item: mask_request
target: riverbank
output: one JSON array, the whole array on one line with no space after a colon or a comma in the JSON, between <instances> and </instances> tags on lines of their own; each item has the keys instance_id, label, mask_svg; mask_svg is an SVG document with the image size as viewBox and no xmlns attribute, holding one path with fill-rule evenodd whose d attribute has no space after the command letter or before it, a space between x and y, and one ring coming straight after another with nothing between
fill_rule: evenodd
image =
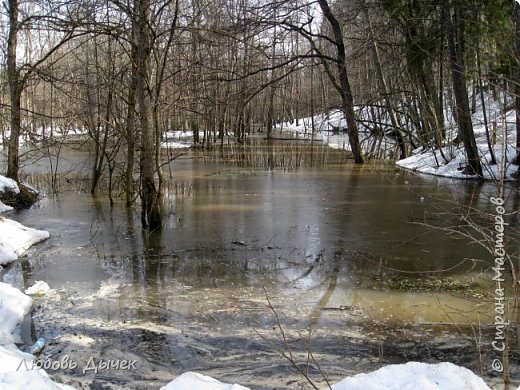
<instances>
[{"instance_id":1,"label":"riverbank","mask_svg":"<svg viewBox=\"0 0 520 390\"><path fill-rule=\"evenodd\" d=\"M31 309L33 301L30 297L24 294L19 290L6 283L0 283L0 388L5 389L26 389L30 388L47 389L67 389L68 387L55 384L44 370L34 369L26 369L26 367L33 368L34 359L33 355L23 352L17 348L16 344L21 342L19 334L19 326ZM0 216L0 268L16 260L21 256L33 245L49 237L49 232L28 228L13 220ZM7 191L18 193L18 187L15 182L0 175L0 193ZM13 209L0 202L0 212L7 212Z\"/></svg>"},{"instance_id":2,"label":"riverbank","mask_svg":"<svg viewBox=\"0 0 520 390\"><path fill-rule=\"evenodd\" d=\"M450 109L446 106L444 127L447 134L442 149L421 147L411 151L411 155L403 159L398 159L399 154L397 140L389 131L377 135L366 123L370 123L368 112L369 107L358 109L360 142L363 152L370 158L395 159L397 167L423 174L456 179L481 179L498 182L502 177L507 181L518 180L520 177L518 161L514 161L520 151L516 149L516 110L503 111L501 104L487 94L485 95L487 117L485 122L482 102L476 103L472 119L474 133L483 173L481 177L467 171L468 163L465 150L461 141L455 142L458 132ZM289 134L297 139L321 142L332 148L349 151L350 147L343 113L338 110L333 110L328 113L320 114L310 118L301 118L295 121L280 124L276 127L276 131ZM380 125L387 129L392 129L389 118L385 118Z\"/></svg>"}]
</instances>

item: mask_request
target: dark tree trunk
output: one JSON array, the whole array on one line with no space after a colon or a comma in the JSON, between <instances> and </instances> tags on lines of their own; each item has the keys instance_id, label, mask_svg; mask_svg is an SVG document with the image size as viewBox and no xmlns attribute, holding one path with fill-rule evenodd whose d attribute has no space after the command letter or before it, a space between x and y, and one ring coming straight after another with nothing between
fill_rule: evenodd
<instances>
[{"instance_id":1,"label":"dark tree trunk","mask_svg":"<svg viewBox=\"0 0 520 390\"><path fill-rule=\"evenodd\" d=\"M94 61L96 72L95 79L95 83L91 83L91 79L89 69L89 62L86 66L86 79L88 114L89 116L89 125L93 134L95 153L92 171L91 194L95 194L103 173L105 162L106 151L108 139L108 121L110 114L110 110L112 95L112 91L109 90L106 105L104 126L101 117L102 108L99 69L99 61L97 43L94 38ZM104 131L102 140L101 138L101 132ZM92 96L95 92L95 98ZM97 88L91 88L95 86Z\"/></svg>"},{"instance_id":2,"label":"dark tree trunk","mask_svg":"<svg viewBox=\"0 0 520 390\"><path fill-rule=\"evenodd\" d=\"M463 142L469 165L467 173L482 176L482 169L472 125L470 107L465 80L464 47L464 17L462 14L462 8L459 0L454 0L450 7L450 0L444 0L447 7L448 44L450 55L453 88L455 100L456 119Z\"/></svg>"},{"instance_id":3,"label":"dark tree trunk","mask_svg":"<svg viewBox=\"0 0 520 390\"><path fill-rule=\"evenodd\" d=\"M126 201L126 207L132 207L134 200L134 195L135 191L133 178L136 140L135 124L136 102L137 76L137 70L138 54L136 40L137 40L137 28L135 20L132 27L131 48L131 78L128 93L128 102L126 122L127 155L125 179Z\"/></svg>"},{"instance_id":4,"label":"dark tree trunk","mask_svg":"<svg viewBox=\"0 0 520 390\"><path fill-rule=\"evenodd\" d=\"M200 67L200 62L198 58L199 54L199 40L200 40L198 28L196 24L195 27L191 33L191 53L192 59L195 63L191 65L190 78L191 91L190 116L190 129L193 134L194 145L198 145L200 142L200 133L199 135L200 122L197 117L198 116L200 87L199 81L202 73ZM193 12L198 13L199 11L196 7L196 3L193 3Z\"/></svg>"},{"instance_id":5,"label":"dark tree trunk","mask_svg":"<svg viewBox=\"0 0 520 390\"><path fill-rule=\"evenodd\" d=\"M516 121L516 144L517 154L515 159L515 163L519 165L517 175L520 179L520 5L515 1L514 11L515 31L515 47L516 67L515 88L514 86L515 99Z\"/></svg>"},{"instance_id":6,"label":"dark tree trunk","mask_svg":"<svg viewBox=\"0 0 520 390\"><path fill-rule=\"evenodd\" d=\"M326 19L327 19L333 30L336 49L337 62L336 62L339 78L339 90L346 119L350 146L356 163L360 164L364 163L364 159L360 144L356 118L354 110L354 104L346 67L346 57L345 48L341 26L331 10L327 0L318 0L319 5Z\"/></svg>"},{"instance_id":7,"label":"dark tree trunk","mask_svg":"<svg viewBox=\"0 0 520 390\"><path fill-rule=\"evenodd\" d=\"M9 27L7 57L7 73L9 89L10 103L10 122L11 132L8 145L8 157L7 176L19 183L19 139L21 132L21 102L22 80L19 80L19 73L17 67L17 57L16 53L17 47L17 35L19 30L18 13L18 0L9 0L8 4L9 10Z\"/></svg>"},{"instance_id":8,"label":"dark tree trunk","mask_svg":"<svg viewBox=\"0 0 520 390\"><path fill-rule=\"evenodd\" d=\"M140 118L141 138L141 151L140 160L141 182L141 220L143 227L152 230L160 229L162 225L161 213L157 190L155 184L154 172L155 162L155 145L154 132L151 127L149 118L150 110L149 73L149 65L151 48L149 24L149 16L150 0L136 0L137 22L138 30L137 39L137 55L138 59L137 68L137 83L136 94Z\"/></svg>"},{"instance_id":9,"label":"dark tree trunk","mask_svg":"<svg viewBox=\"0 0 520 390\"><path fill-rule=\"evenodd\" d=\"M444 116L442 106L441 92L437 91L437 89L431 68L426 64L430 59L421 44L420 33L417 26L406 21L404 22L407 56L407 66L413 82L417 87L419 96L422 103L419 107L424 124L423 129L424 133L420 140L429 146L432 135L435 140L435 145L442 151L442 140L445 134L444 125Z\"/></svg>"}]
</instances>

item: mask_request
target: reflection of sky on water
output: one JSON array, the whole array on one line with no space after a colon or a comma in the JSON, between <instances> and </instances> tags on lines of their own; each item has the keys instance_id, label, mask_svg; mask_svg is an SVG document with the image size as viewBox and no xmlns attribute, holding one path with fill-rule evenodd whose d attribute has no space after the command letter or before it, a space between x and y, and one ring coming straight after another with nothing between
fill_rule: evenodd
<instances>
[{"instance_id":1,"label":"reflection of sky on water","mask_svg":"<svg viewBox=\"0 0 520 390\"><path fill-rule=\"evenodd\" d=\"M166 224L162 234L148 234L141 232L137 214L128 214L118 204L111 209L106 198L95 198L83 193L67 193L43 200L39 208L19 213L16 218L25 224L49 230L53 237L42 246L30 278L46 280L57 288L94 289L111 274L117 274L132 290L127 299L140 299L152 306L169 307L168 291L179 286L189 286L195 289L257 288L268 283L274 288L311 292L315 303L329 289L326 305L364 305L387 317L385 306L392 307L396 315L405 317L406 307L419 307L432 298L425 297L418 303L402 293L391 294L370 290L371 286L397 274L390 269L410 271L450 268L466 258L485 258L482 251L450 238L446 235L408 222L420 220L431 198L421 199L424 194L451 197L444 184L430 177L415 177L411 174L390 170L386 174L360 170L356 167L329 170L303 169L295 171L256 171L187 159L176 160L172 167L173 181L166 186L165 203ZM468 184L460 192L469 199L475 186ZM467 267L460 267L452 273L463 275ZM183 301L183 307L195 307ZM393 299L400 304L388 304Z\"/></svg>"}]
</instances>

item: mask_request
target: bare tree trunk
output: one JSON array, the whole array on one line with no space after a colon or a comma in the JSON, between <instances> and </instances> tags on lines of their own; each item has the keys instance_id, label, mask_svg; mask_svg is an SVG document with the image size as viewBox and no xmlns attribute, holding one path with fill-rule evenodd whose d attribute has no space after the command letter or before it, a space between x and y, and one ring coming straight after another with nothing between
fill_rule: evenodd
<instances>
[{"instance_id":1,"label":"bare tree trunk","mask_svg":"<svg viewBox=\"0 0 520 390\"><path fill-rule=\"evenodd\" d=\"M175 13L170 28L167 44L162 50L162 57L159 62L157 72L155 87L155 92L153 106L153 120L155 135L155 158L156 170L159 178L158 195L160 197L162 187L164 180L164 175L161 166L161 141L162 132L159 123L159 107L162 88L164 81L169 51L172 45L177 23L179 8L179 0L175 0Z\"/></svg>"},{"instance_id":2,"label":"bare tree trunk","mask_svg":"<svg viewBox=\"0 0 520 390\"><path fill-rule=\"evenodd\" d=\"M405 141L401 131L401 127L391 101L389 91L383 72L380 59L378 47L373 34L370 18L366 4L364 1L362 5L365 16L371 47L372 57L376 70L376 76L379 84L380 92L383 94L393 129L394 128L400 151L400 159L403 159L407 157L407 150Z\"/></svg>"},{"instance_id":3,"label":"bare tree trunk","mask_svg":"<svg viewBox=\"0 0 520 390\"><path fill-rule=\"evenodd\" d=\"M93 41L94 47L94 59L95 77L95 83L91 83L90 70L90 64L87 60L86 69L87 106L88 105L87 111L89 116L88 120L94 142L95 153L92 171L91 190L91 194L95 194L97 188L102 175L105 161L106 150L108 138L108 120L103 125L101 117L102 105L100 77L98 72L100 72L97 42L95 36ZM111 95L112 91L108 91L106 114L110 115ZM104 128L103 139L101 142L101 132ZM95 91L95 100L92 96ZM111 59L110 54L107 58Z\"/></svg>"},{"instance_id":4,"label":"bare tree trunk","mask_svg":"<svg viewBox=\"0 0 520 390\"><path fill-rule=\"evenodd\" d=\"M143 227L152 230L160 229L162 224L159 200L155 184L154 172L155 162L155 150L154 133L149 123L150 103L149 80L149 65L151 48L149 22L149 16L150 0L136 0L137 22L137 53L138 57L136 93L137 100L140 118L141 138L141 151L140 160L141 182L141 220Z\"/></svg>"},{"instance_id":5,"label":"bare tree trunk","mask_svg":"<svg viewBox=\"0 0 520 390\"><path fill-rule=\"evenodd\" d=\"M346 57L345 48L341 26L331 10L327 0L318 0L318 3L325 17L333 29L337 60L336 63L340 84L339 90L346 119L350 146L356 163L360 164L364 163L364 160L360 144L356 118L354 110L354 104L346 67Z\"/></svg>"},{"instance_id":6,"label":"bare tree trunk","mask_svg":"<svg viewBox=\"0 0 520 390\"><path fill-rule=\"evenodd\" d=\"M198 57L200 42L200 33L196 23L192 32L191 30L191 60L193 63L190 68L191 68L189 75L190 87L192 96L189 98L191 99L190 110L191 110L189 123L193 136L194 145L198 145L200 142L200 137L199 132L200 122L197 118L198 114L199 102L198 104L200 91L199 82L201 75L201 65ZM197 2L193 2L192 4L194 16L200 11L195 7L199 6Z\"/></svg>"},{"instance_id":7,"label":"bare tree trunk","mask_svg":"<svg viewBox=\"0 0 520 390\"><path fill-rule=\"evenodd\" d=\"M136 41L137 29L135 20L132 25L131 50L130 60L131 64L131 78L128 91L128 102L125 129L127 141L127 155L125 179L126 201L126 208L132 207L134 200L134 196L135 190L133 177L136 139L135 128L136 99L137 79L137 73L138 53Z\"/></svg>"},{"instance_id":8,"label":"bare tree trunk","mask_svg":"<svg viewBox=\"0 0 520 390\"><path fill-rule=\"evenodd\" d=\"M462 11L460 0L454 0L452 6L450 6L450 0L445 0L445 4L447 8L448 43L449 47L453 87L455 99L456 118L459 129L459 133L461 134L469 165L467 173L482 176L482 169L472 125L469 101L465 82L464 45L464 17L461 15ZM453 5L453 17L451 14Z\"/></svg>"},{"instance_id":9,"label":"bare tree trunk","mask_svg":"<svg viewBox=\"0 0 520 390\"><path fill-rule=\"evenodd\" d=\"M433 74L430 70L423 66L420 78L426 98L426 107L435 140L436 145L442 152L442 144L443 134L445 134L444 125L444 114L442 109L442 105L439 98L440 94L437 90L433 75Z\"/></svg>"},{"instance_id":10,"label":"bare tree trunk","mask_svg":"<svg viewBox=\"0 0 520 390\"><path fill-rule=\"evenodd\" d=\"M10 122L11 132L8 147L8 158L7 177L19 182L19 139L21 132L21 104L22 80L19 80L19 73L17 69L17 35L19 30L18 13L18 0L8 0L9 16L9 28L7 58L7 73L10 97Z\"/></svg>"},{"instance_id":11,"label":"bare tree trunk","mask_svg":"<svg viewBox=\"0 0 520 390\"><path fill-rule=\"evenodd\" d=\"M276 89L275 84L273 81L275 79L276 51L276 40L277 30L275 25L273 33L273 38L271 50L271 66L273 69L271 75L271 83L269 87L269 92L267 112L267 137L269 140L272 136L272 132L274 125L274 98Z\"/></svg>"},{"instance_id":12,"label":"bare tree trunk","mask_svg":"<svg viewBox=\"0 0 520 390\"><path fill-rule=\"evenodd\" d=\"M7 46L7 79L9 87L9 96L11 105L10 110L10 119L11 133L8 146L7 176L18 182L19 180L19 138L21 134L21 96L29 78L39 66L49 59L59 48L73 37L73 26L71 23L59 41L49 48L42 44L42 50L47 49L35 62L20 65L17 64L17 59L18 33L23 28L31 28L28 21L32 21L31 17L24 15L25 24L23 26L19 20L19 0L8 0L7 3L9 18L9 29ZM44 19L40 14L39 18Z\"/></svg>"},{"instance_id":13,"label":"bare tree trunk","mask_svg":"<svg viewBox=\"0 0 520 390\"><path fill-rule=\"evenodd\" d=\"M514 86L515 99L516 121L516 144L517 154L514 162L519 165L517 175L520 180L520 4L515 1L514 10L515 36L515 52L514 52L517 64L516 65L515 88Z\"/></svg>"},{"instance_id":14,"label":"bare tree trunk","mask_svg":"<svg viewBox=\"0 0 520 390\"><path fill-rule=\"evenodd\" d=\"M491 158L490 164L496 165L496 159L491 140L490 136L488 123L486 106L484 97L481 67L480 54L480 46L478 40L478 36L477 36L476 59L477 63L478 81L479 92L481 100L483 116L484 123L488 148ZM475 83L474 88L474 94L476 93L475 91L477 88L477 83ZM472 110L474 112L473 107Z\"/></svg>"}]
</instances>

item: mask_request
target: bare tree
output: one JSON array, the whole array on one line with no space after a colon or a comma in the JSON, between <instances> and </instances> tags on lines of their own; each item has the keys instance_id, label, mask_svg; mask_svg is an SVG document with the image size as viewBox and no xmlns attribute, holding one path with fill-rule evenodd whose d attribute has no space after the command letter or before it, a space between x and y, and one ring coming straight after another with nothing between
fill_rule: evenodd
<instances>
[{"instance_id":1,"label":"bare tree","mask_svg":"<svg viewBox=\"0 0 520 390\"><path fill-rule=\"evenodd\" d=\"M390 93L382 67L378 45L373 35L373 32L371 20L365 0L361 0L364 2L361 4L365 18L366 24L373 62L376 70L376 75L381 93L385 101L392 126L394 129L400 150L400 158L403 159L407 157L407 149L401 129L400 122L396 113L393 103L390 98Z\"/></svg>"},{"instance_id":2,"label":"bare tree","mask_svg":"<svg viewBox=\"0 0 520 390\"><path fill-rule=\"evenodd\" d=\"M515 1L514 10L515 41L514 52L515 57L516 61L516 72L514 81L515 83L514 91L515 99L516 121L516 142L517 154L515 159L515 163L519 166L517 176L520 180L520 4Z\"/></svg>"},{"instance_id":3,"label":"bare tree","mask_svg":"<svg viewBox=\"0 0 520 390\"><path fill-rule=\"evenodd\" d=\"M71 24L61 19L58 14L48 15L35 14L26 16L24 19L20 20L20 5L18 0L8 0L7 5L9 17L9 29L7 47L7 76L9 88L10 112L10 122L11 132L8 145L8 157L7 176L18 182L19 180L19 138L22 131L21 114L22 106L21 104L22 94L30 77L36 72L41 65L51 58L54 53L74 36ZM28 28L42 28L45 23L45 28L56 29L58 37L57 42L49 42L50 48L37 59L31 62L28 57L25 63L19 65L20 59L17 54L18 47L18 36L23 29ZM51 11L57 13L56 8Z\"/></svg>"},{"instance_id":4,"label":"bare tree","mask_svg":"<svg viewBox=\"0 0 520 390\"><path fill-rule=\"evenodd\" d=\"M331 26L333 33L332 43L335 45L336 53L334 60L337 70L339 79L339 83L335 82L335 86L341 97L344 112L346 119L350 146L356 163L362 164L364 160L359 140L356 117L354 110L354 102L347 72L346 55L342 29L340 23L333 13L327 1L328 0L317 0L324 16ZM332 76L330 72L327 73Z\"/></svg>"},{"instance_id":5,"label":"bare tree","mask_svg":"<svg viewBox=\"0 0 520 390\"><path fill-rule=\"evenodd\" d=\"M456 119L463 141L469 165L465 173L482 176L482 168L473 130L470 107L465 80L465 70L464 53L465 43L464 28L465 22L463 14L463 8L459 0L445 0L447 19L448 41L452 74L453 89L455 98Z\"/></svg>"},{"instance_id":6,"label":"bare tree","mask_svg":"<svg viewBox=\"0 0 520 390\"><path fill-rule=\"evenodd\" d=\"M318 58L335 89L340 96L341 102L341 109L344 113L346 119L347 131L350 146L355 162L360 164L365 163L359 139L353 96L347 70L347 60L343 28L332 10L327 0L317 0L327 26L331 29L331 36L327 35L324 27L320 32L315 31L312 3L294 4L290 1L284 0L270 4L263 17L264 22L271 26L279 25L285 29L297 32L308 42L310 48L279 62L276 68L291 65L306 58ZM332 46L333 53L329 55L320 47L322 42Z\"/></svg>"},{"instance_id":7,"label":"bare tree","mask_svg":"<svg viewBox=\"0 0 520 390\"><path fill-rule=\"evenodd\" d=\"M162 224L162 220L159 199L159 195L155 183L155 133L150 125L150 109L151 105L149 69L150 69L151 40L150 19L150 0L135 0L134 5L135 18L132 23L136 23L137 57L137 67L136 98L138 109L140 124L141 136L140 166L141 176L140 194L141 200L141 222L143 226L151 230L160 229Z\"/></svg>"}]
</instances>

